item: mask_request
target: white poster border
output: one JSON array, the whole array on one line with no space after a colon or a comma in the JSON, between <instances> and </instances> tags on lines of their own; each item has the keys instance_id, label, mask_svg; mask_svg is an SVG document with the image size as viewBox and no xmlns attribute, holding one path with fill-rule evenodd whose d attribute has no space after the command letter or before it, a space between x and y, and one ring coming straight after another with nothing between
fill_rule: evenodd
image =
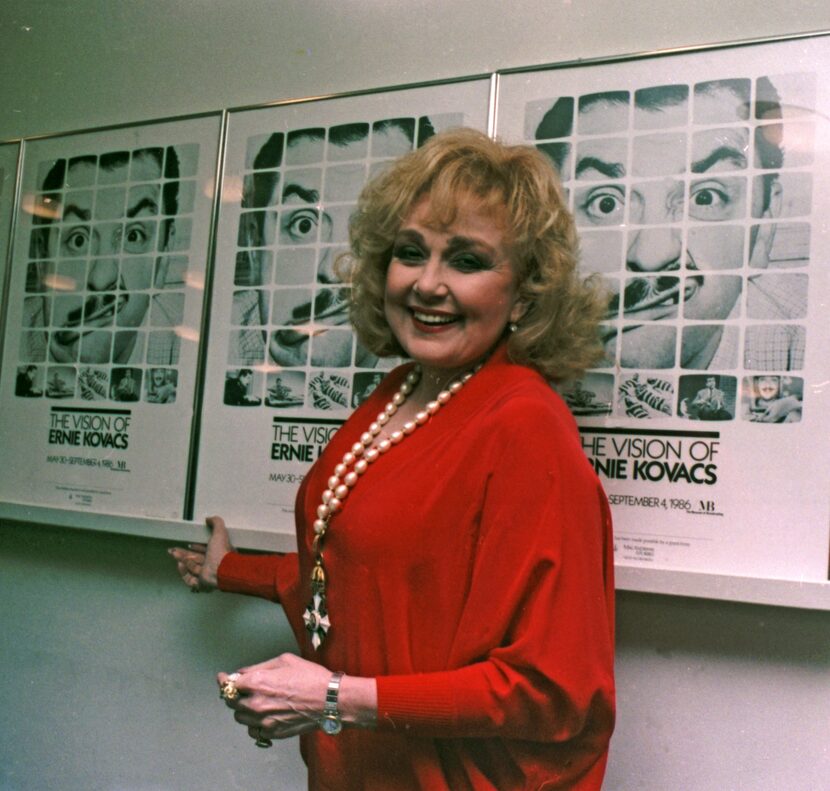
<instances>
[{"instance_id":1,"label":"white poster border","mask_svg":"<svg viewBox=\"0 0 830 791\"><path fill-rule=\"evenodd\" d=\"M830 448L826 385L830 375L824 351L830 339L819 309L828 296L826 221L830 149L829 96L821 76L830 58L830 38L819 36L640 56L511 71L500 75L496 133L510 141L535 143L559 165L581 234L585 272L597 272L610 284L622 310L606 324L608 363L585 376L581 388L564 391L577 412L586 451L601 473L615 514L616 562L620 570L631 567L826 583L828 573ZM725 352L705 360L691 346L711 328L716 333L741 341L728 363ZM718 228L709 198L725 183L744 204ZM730 309L693 303L707 279L739 294ZM634 286L644 283L653 295L667 290L672 279L679 298L639 312ZM775 332L797 339L785 363L766 362L773 345L753 342ZM741 147L746 159L711 168L712 143L723 153ZM762 424L787 397L794 405L785 426ZM770 295L769 284L792 286L799 292L792 308ZM722 97L736 95L733 90L749 90L741 110L742 116L724 111ZM702 393L717 393L720 410L701 411ZM666 219L653 208L670 206L673 193L681 210ZM686 199L704 189L710 189L698 212ZM771 182L775 213L759 199ZM672 235L672 255L657 261L662 244ZM755 391L776 379L776 399ZM799 464L782 463L798 447ZM729 240L738 240L739 255L729 253ZM671 343L665 356L659 351L663 336ZM765 260L756 253L766 241ZM778 161L763 147L777 149Z\"/></svg>"},{"instance_id":2,"label":"white poster border","mask_svg":"<svg viewBox=\"0 0 830 791\"><path fill-rule=\"evenodd\" d=\"M371 174L434 131L463 124L487 130L493 80L485 77L248 108L229 113L216 239L211 309L194 510L196 517L221 512L229 524L246 530L293 536L293 501L305 471L357 402L398 360L377 360L361 351L346 326L346 313L333 264L347 246L347 222L359 190Z\"/></svg>"},{"instance_id":3,"label":"white poster border","mask_svg":"<svg viewBox=\"0 0 830 791\"><path fill-rule=\"evenodd\" d=\"M9 278L3 376L0 391L3 408L0 443L17 461L0 472L0 496L9 506L54 507L126 517L180 519L183 514L197 367L197 355L211 223L221 113L25 140Z\"/></svg>"}]
</instances>

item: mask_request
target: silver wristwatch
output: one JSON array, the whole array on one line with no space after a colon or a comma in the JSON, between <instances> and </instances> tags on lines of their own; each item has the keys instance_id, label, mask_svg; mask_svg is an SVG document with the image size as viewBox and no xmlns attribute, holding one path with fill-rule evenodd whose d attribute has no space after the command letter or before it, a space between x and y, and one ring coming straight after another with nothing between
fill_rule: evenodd
<instances>
[{"instance_id":1,"label":"silver wristwatch","mask_svg":"<svg viewBox=\"0 0 830 791\"><path fill-rule=\"evenodd\" d=\"M320 727L326 733L330 735L336 735L341 732L343 725L337 705L340 686L344 673L342 672L335 672L330 679L328 683Z\"/></svg>"}]
</instances>

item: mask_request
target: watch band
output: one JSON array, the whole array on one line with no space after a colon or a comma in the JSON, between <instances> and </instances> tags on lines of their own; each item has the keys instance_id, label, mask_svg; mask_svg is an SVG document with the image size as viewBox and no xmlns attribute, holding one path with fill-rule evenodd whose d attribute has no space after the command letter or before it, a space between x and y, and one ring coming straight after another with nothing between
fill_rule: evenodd
<instances>
[{"instance_id":1,"label":"watch band","mask_svg":"<svg viewBox=\"0 0 830 791\"><path fill-rule=\"evenodd\" d=\"M337 705L340 686L344 674L341 670L333 674L328 682L322 716L321 725L322 730L330 735L337 735L342 729L342 720Z\"/></svg>"}]
</instances>

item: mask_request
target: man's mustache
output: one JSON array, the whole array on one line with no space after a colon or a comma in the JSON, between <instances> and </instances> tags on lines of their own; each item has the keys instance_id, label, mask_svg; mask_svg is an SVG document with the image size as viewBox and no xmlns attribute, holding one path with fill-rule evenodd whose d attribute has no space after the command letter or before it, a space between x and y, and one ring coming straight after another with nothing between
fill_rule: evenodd
<instances>
[{"instance_id":1,"label":"man's mustache","mask_svg":"<svg viewBox=\"0 0 830 791\"><path fill-rule=\"evenodd\" d=\"M77 328L83 323L94 322L106 316L112 316L120 310L128 299L128 295L121 294L119 298L114 292L107 292L103 294L88 297L82 305L69 311L61 328L56 334L56 340L60 343L66 345L73 342L78 336Z\"/></svg>"},{"instance_id":2,"label":"man's mustache","mask_svg":"<svg viewBox=\"0 0 830 791\"><path fill-rule=\"evenodd\" d=\"M316 295L313 301L313 305L315 318L326 318L338 313L346 311L348 302L347 290L343 288L333 287L320 290ZM312 303L308 302L293 308L291 316L291 324L305 323L311 320Z\"/></svg>"},{"instance_id":3,"label":"man's mustache","mask_svg":"<svg viewBox=\"0 0 830 791\"><path fill-rule=\"evenodd\" d=\"M609 302L606 318L612 319L618 316L621 303L625 314L642 311L668 304L679 305L681 294L681 279L676 276L658 276L645 278L635 278L628 281L623 291L613 295ZM683 292L687 298L696 292L703 283L703 275L697 275L686 279L686 284Z\"/></svg>"}]
</instances>

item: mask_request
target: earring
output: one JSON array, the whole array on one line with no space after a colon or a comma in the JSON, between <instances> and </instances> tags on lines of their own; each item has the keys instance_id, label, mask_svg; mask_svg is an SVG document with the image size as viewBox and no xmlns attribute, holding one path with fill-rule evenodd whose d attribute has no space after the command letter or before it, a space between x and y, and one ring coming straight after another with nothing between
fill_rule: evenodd
<instances>
[{"instance_id":1,"label":"earring","mask_svg":"<svg viewBox=\"0 0 830 791\"><path fill-rule=\"evenodd\" d=\"M514 333L518 329L518 325L514 322L510 322L508 325L508 329L510 333Z\"/></svg>"}]
</instances>

